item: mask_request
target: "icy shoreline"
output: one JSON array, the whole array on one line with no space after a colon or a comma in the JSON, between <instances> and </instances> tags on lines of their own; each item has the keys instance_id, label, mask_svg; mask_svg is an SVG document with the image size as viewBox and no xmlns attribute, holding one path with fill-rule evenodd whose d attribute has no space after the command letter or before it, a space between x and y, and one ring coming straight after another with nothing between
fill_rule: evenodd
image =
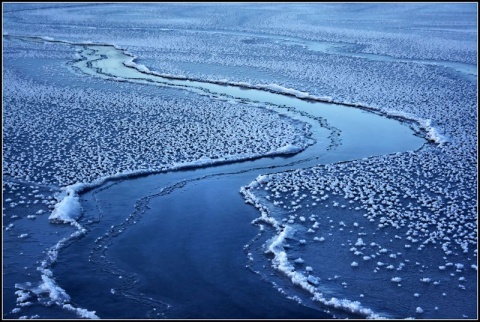
<instances>
[{"instance_id":1,"label":"icy shoreline","mask_svg":"<svg viewBox=\"0 0 480 322\"><path fill-rule=\"evenodd\" d=\"M277 156L294 154L306 148L308 144L304 141L302 145L287 145L280 147L276 150L265 154L241 156L230 156L221 161L207 158L201 158L195 161L175 163L169 167L158 170L140 170L120 173L97 179L90 183L77 183L63 187L63 193L58 195L58 199L54 209L49 218L52 223L63 223L72 225L79 230L68 239L63 239L49 250L49 261L43 263L41 267L43 284L39 287L42 293L47 292L52 300L70 310L71 304L64 304L70 300L68 296L55 282L49 268L55 261L59 251L70 238L75 238L87 232L77 221L81 211L79 201L79 194L90 189L96 188L111 180L121 180L133 177L169 171L180 171L184 169L188 169L262 158L268 156ZM263 90L271 93L294 97L304 100L329 103L347 106L366 110L403 121L416 123L427 133L426 138L435 143L440 144L444 143L445 139L431 124L430 120L423 120L407 114L394 111L385 111L379 108L366 106L361 103L351 103L337 102L328 97L319 97L293 89L274 84L269 85L215 81L183 78L149 71L145 66L134 63L135 57L123 64L127 67L134 68L142 73L158 76L170 79L192 80L221 85L236 86L242 88ZM273 247L269 250L275 255L276 268L282 271L290 277L292 281L312 293L316 300L329 306L345 308L355 313L363 314L367 317L378 317L375 313L368 309L363 308L359 303L345 300L340 301L334 298L327 300L309 284L306 277L300 273L291 271L291 264L285 261L284 253L281 247ZM49 37L38 37L42 40L77 45L111 46L126 53L115 45L87 43L81 44L55 40ZM96 318L95 312L90 312L76 307L77 312L80 316ZM23 298L23 294L19 294L19 298ZM38 289L32 291L37 294Z\"/></svg>"},{"instance_id":2,"label":"icy shoreline","mask_svg":"<svg viewBox=\"0 0 480 322\"><path fill-rule=\"evenodd\" d=\"M284 245L286 241L285 239L294 233L295 229L289 225L285 225L270 216L268 209L250 190L257 187L260 182L266 182L267 178L262 175L247 186L241 187L240 192L244 198L246 203L251 204L260 211L261 216L253 221L252 224L258 224L262 222L272 226L277 231L277 235L273 236L269 241L265 253L270 253L274 255L272 262L272 267L280 272L290 279L293 284L300 287L312 295L313 300L319 302L327 307L343 310L371 319L383 319L386 318L368 308L363 307L360 302L332 297L328 299L322 294L322 287L319 283L317 278L312 275L307 276L295 269L293 262L289 261Z\"/></svg>"},{"instance_id":3,"label":"icy shoreline","mask_svg":"<svg viewBox=\"0 0 480 322\"><path fill-rule=\"evenodd\" d=\"M59 252L68 241L76 239L87 233L87 230L78 222L82 209L79 200L79 195L87 191L100 187L106 183L111 181L122 180L155 174L192 169L196 169L253 160L266 157L285 156L298 153L307 147L291 146L287 146L265 155L253 155L245 157L241 156L229 158L223 160L201 159L196 161L180 163L158 170L145 170L133 171L100 178L90 183L76 183L62 188L62 192L57 194L57 202L54 206L54 209L48 218L51 223L56 224L68 224L78 229L68 237L62 239L56 244L47 250L48 256L37 269L42 273L41 277L43 282L33 288L29 283L14 285L19 289L16 293L18 297L17 302L20 305L24 305L31 296L29 292L43 297L48 294L50 304L55 304L68 310L75 312L78 316L83 318L98 319L99 317L95 315L95 311L89 311L85 309L76 307L70 303L70 297L55 281L52 271L50 269L57 259Z\"/></svg>"}]
</instances>

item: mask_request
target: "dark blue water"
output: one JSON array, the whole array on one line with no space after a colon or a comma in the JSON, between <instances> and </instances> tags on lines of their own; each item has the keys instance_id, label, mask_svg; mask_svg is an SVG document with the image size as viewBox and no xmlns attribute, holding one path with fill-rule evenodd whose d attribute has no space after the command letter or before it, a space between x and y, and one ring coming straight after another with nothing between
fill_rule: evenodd
<instances>
[{"instance_id":1,"label":"dark blue water","mask_svg":"<svg viewBox=\"0 0 480 322\"><path fill-rule=\"evenodd\" d=\"M102 221L87 237L75 243L61 255L55 273L59 284L66 288L78 306L95 310L100 317L116 318L153 317L153 309L164 314L158 316L169 318L322 318L328 316L321 311L303 307L287 299L246 267L247 261L243 246L256 235L256 228L249 223L258 215L254 208L245 206L237 188L248 181L254 173L217 176L200 180L195 180L206 172L201 170L185 173L171 173L121 182L93 195L103 215ZM135 211L134 203L140 200L146 202L136 209L140 213L135 224L126 224L124 232L104 243L110 246L105 253L111 265L100 262L88 262L88 256L97 236L101 236L113 225L122 225L127 217ZM191 182L165 195L161 194L162 186L192 178ZM123 286L121 281L131 274L136 274L134 287ZM87 272L79 279L77 275L68 274L72 271ZM118 310L119 303L129 308L126 310ZM122 294L133 294L133 300L124 297ZM111 274L105 274L102 269L108 270ZM88 289L80 285L92 285ZM112 287L116 289L115 294L111 292ZM147 297L160 302L149 301Z\"/></svg>"}]
</instances>

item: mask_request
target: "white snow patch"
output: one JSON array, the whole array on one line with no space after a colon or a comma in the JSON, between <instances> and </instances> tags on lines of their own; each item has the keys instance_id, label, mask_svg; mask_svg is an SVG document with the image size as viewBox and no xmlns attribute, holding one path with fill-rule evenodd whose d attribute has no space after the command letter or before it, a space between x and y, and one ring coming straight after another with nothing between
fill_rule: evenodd
<instances>
[{"instance_id":1,"label":"white snow patch","mask_svg":"<svg viewBox=\"0 0 480 322\"><path fill-rule=\"evenodd\" d=\"M302 150L302 147L296 146L297 145L288 144L284 146L277 149L276 151L277 153L286 154L293 154L298 152Z\"/></svg>"},{"instance_id":2,"label":"white snow patch","mask_svg":"<svg viewBox=\"0 0 480 322\"><path fill-rule=\"evenodd\" d=\"M81 211L81 207L78 196L75 190L71 188L67 187L66 190L66 195L56 204L54 209L48 219L53 223L76 223L76 219L80 216Z\"/></svg>"}]
</instances>

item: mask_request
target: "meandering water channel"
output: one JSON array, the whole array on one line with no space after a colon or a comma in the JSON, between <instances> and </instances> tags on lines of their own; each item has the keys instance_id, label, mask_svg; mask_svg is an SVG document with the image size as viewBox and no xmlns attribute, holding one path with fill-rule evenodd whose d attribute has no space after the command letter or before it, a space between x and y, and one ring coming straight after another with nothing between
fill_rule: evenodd
<instances>
[{"instance_id":1,"label":"meandering water channel","mask_svg":"<svg viewBox=\"0 0 480 322\"><path fill-rule=\"evenodd\" d=\"M311 146L294 155L274 156L230 163L181 169L126 179L108 181L99 187L80 194L84 211L80 223L89 228L89 233L73 242L61 251L53 271L57 282L71 297L76 306L94 311L102 318L298 318L323 318L329 316L319 308L308 304L302 305L287 298L292 295L288 279L282 287L287 293L282 295L272 286L267 273L249 268L245 247L258 235L258 228L250 224L258 215L256 209L246 204L239 192L240 187L248 184L260 174L270 173L399 152L417 150L425 143L419 125L410 120L393 118L371 110L338 104L330 104L313 97L298 98L291 94L233 84L220 84L213 82L163 77L153 72L139 70L132 60L132 56L113 46L93 44L77 44L62 42L76 48L81 58L71 64L72 69L94 77L177 88L218 99L244 102L263 106L311 124ZM24 40L49 41L44 39L23 37Z\"/></svg>"}]
</instances>

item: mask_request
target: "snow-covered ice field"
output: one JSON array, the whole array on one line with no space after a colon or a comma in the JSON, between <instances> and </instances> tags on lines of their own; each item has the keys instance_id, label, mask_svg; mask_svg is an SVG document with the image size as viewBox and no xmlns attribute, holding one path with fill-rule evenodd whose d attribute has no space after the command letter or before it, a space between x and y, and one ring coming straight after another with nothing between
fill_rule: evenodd
<instances>
[{"instance_id":1,"label":"snow-covered ice field","mask_svg":"<svg viewBox=\"0 0 480 322\"><path fill-rule=\"evenodd\" d=\"M415 4L235 3L203 3L113 4L3 3L2 56L3 318L349 318L366 317L456 319L477 319L477 256L477 98L477 5L468 3Z\"/></svg>"}]
</instances>

